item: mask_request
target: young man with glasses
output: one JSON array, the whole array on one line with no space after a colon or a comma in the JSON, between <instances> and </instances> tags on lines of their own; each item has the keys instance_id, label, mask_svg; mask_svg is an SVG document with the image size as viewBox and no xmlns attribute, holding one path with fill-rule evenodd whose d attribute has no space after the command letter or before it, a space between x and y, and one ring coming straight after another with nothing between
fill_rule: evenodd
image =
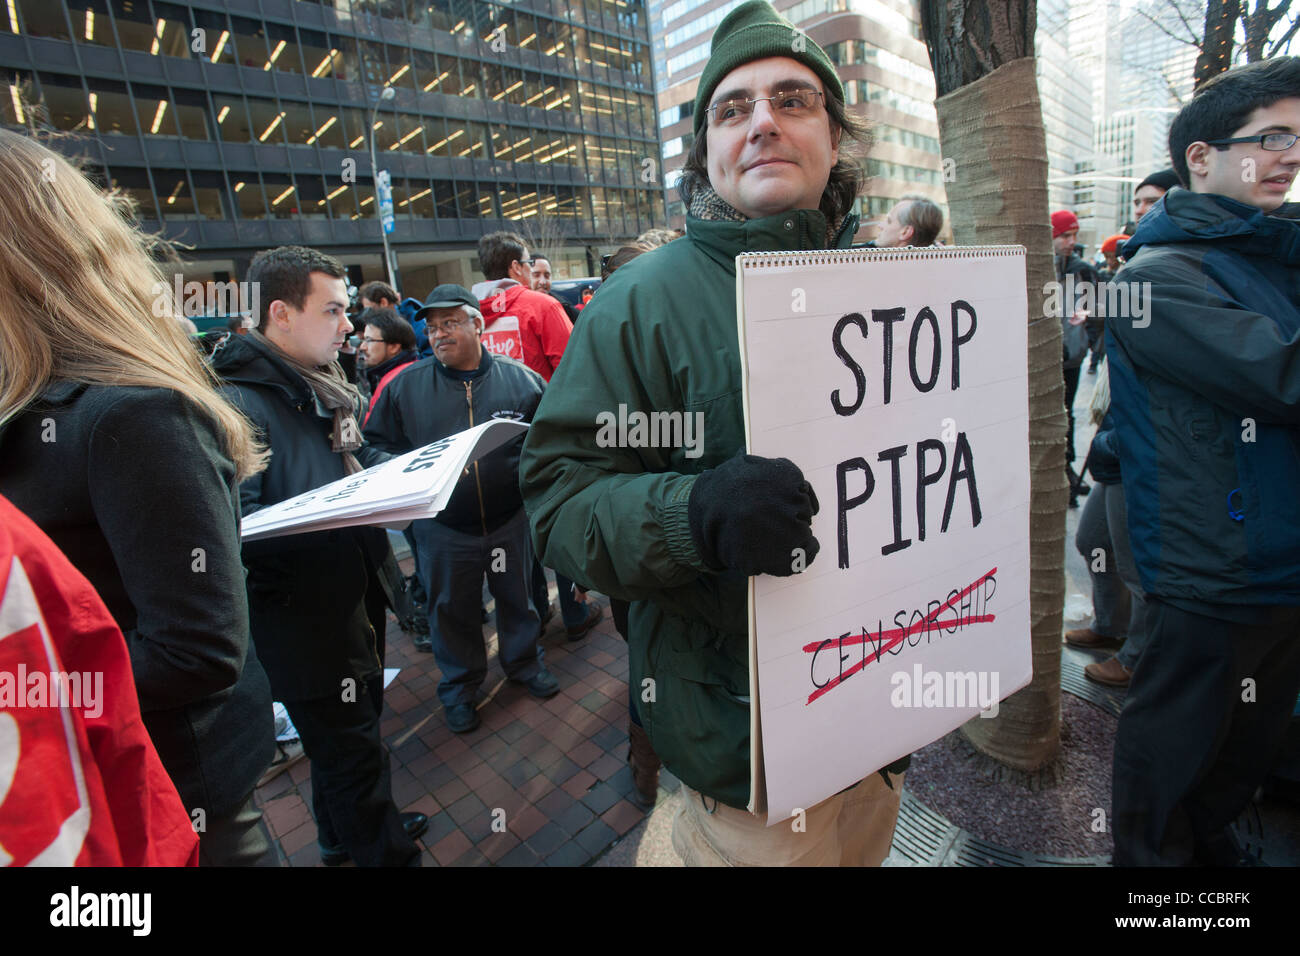
<instances>
[{"instance_id":1,"label":"young man with glasses","mask_svg":"<svg viewBox=\"0 0 1300 956\"><path fill-rule=\"evenodd\" d=\"M1185 189L1172 188L1142 220L1122 251L1128 261L1119 278L1132 290L1151 290L1141 315L1107 317L1110 384L1133 555L1146 599L1147 645L1135 666L1117 731L1113 778L1114 863L1121 865L1231 865L1249 862L1228 829L1262 782L1279 747L1300 686L1300 218L1286 198L1300 167L1300 57L1278 57L1225 72L1206 83L1172 121L1169 140L1172 160Z\"/></svg>"},{"instance_id":2,"label":"young man with glasses","mask_svg":"<svg viewBox=\"0 0 1300 956\"><path fill-rule=\"evenodd\" d=\"M687 865L878 865L889 851L899 804L901 763L807 809L803 831L750 814L750 721L747 596L748 575L790 575L792 549L817 557L810 519L817 506L799 469L789 461L745 455L735 289L735 257L742 252L848 248L859 224L852 207L865 178L861 163L841 156L844 138L861 139L863 130L845 111L842 85L826 53L763 0L748 0L721 21L697 89L694 144L685 164L682 190L689 212L685 238L645 253L617 269L578 326L573 352L557 373L528 436L522 461L525 501L543 560L629 602L629 683L638 690L638 713L656 752L686 788L673 830L673 843ZM702 412L705 422L702 447L629 447L597 441L598 416L622 412L630 414Z\"/></svg>"},{"instance_id":3,"label":"young man with glasses","mask_svg":"<svg viewBox=\"0 0 1300 956\"><path fill-rule=\"evenodd\" d=\"M358 317L363 329L359 350L365 363L364 372L370 391L370 399L365 418L367 421L383 391L393 379L419 359L414 331L409 323L391 308L368 308Z\"/></svg>"},{"instance_id":4,"label":"young man with glasses","mask_svg":"<svg viewBox=\"0 0 1300 956\"><path fill-rule=\"evenodd\" d=\"M535 697L544 698L557 694L560 686L543 665L538 643L540 619L530 603L533 558L519 486L520 437L475 462L462 476L443 511L434 518L412 522L421 571L425 576L433 653L443 675L437 691L445 707L448 726L455 733L467 733L479 726L476 695L488 673L481 617L483 575L495 599L500 663L508 678L521 684ZM495 418L531 422L546 385L535 372L482 346L483 319L476 296L462 286L447 284L434 288L421 311L434 346L434 361L422 361L392 381L383 391L365 427L365 437L375 448L399 455Z\"/></svg>"}]
</instances>

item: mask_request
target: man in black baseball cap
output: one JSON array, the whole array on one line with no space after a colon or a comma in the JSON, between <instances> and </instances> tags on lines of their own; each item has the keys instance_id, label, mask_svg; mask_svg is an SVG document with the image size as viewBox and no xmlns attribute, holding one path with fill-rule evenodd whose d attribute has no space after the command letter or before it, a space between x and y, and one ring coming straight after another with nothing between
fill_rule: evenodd
<instances>
[{"instance_id":1,"label":"man in black baseball cap","mask_svg":"<svg viewBox=\"0 0 1300 956\"><path fill-rule=\"evenodd\" d=\"M426 299L423 306L417 313L417 318L423 318L427 320L431 311L438 309L454 308L464 306L475 311L479 311L479 302L468 289L456 284L449 283L436 286Z\"/></svg>"},{"instance_id":2,"label":"man in black baseball cap","mask_svg":"<svg viewBox=\"0 0 1300 956\"><path fill-rule=\"evenodd\" d=\"M537 697L551 697L560 686L543 665L538 643L540 620L529 599L534 557L519 488L518 465L523 436L475 462L459 481L445 508L434 518L412 522L420 572L425 576L432 647L443 676L438 688L450 730L466 734L479 725L475 697L488 672L481 619L481 590L484 573L496 601L499 656L504 673ZM436 286L417 315L426 319L435 361L418 363L386 387L365 426L366 437L376 448L398 454L418 448L495 418L531 422L546 385L540 375L521 364L482 347L483 317L473 293L457 284Z\"/></svg>"}]
</instances>

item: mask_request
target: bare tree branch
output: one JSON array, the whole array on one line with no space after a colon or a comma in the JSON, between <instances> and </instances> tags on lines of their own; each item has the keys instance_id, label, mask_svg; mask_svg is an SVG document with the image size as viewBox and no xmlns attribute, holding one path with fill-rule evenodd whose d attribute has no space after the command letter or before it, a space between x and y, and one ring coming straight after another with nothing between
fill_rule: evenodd
<instances>
[{"instance_id":1,"label":"bare tree branch","mask_svg":"<svg viewBox=\"0 0 1300 956\"><path fill-rule=\"evenodd\" d=\"M1142 9L1134 11L1140 16L1158 29L1164 34L1177 42L1193 46L1199 50L1203 49L1202 42L1195 31L1174 3L1168 2L1169 7L1177 12L1179 19L1188 30L1191 38L1180 37L1161 22Z\"/></svg>"},{"instance_id":2,"label":"bare tree branch","mask_svg":"<svg viewBox=\"0 0 1300 956\"><path fill-rule=\"evenodd\" d=\"M1270 47L1267 56L1271 58L1288 49L1291 41L1300 28L1300 15L1292 20L1286 32Z\"/></svg>"}]
</instances>

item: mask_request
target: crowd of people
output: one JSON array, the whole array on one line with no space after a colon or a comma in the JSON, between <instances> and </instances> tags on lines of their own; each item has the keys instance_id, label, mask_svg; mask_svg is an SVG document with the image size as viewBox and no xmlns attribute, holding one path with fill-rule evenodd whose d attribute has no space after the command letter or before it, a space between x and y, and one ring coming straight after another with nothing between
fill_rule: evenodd
<instances>
[{"instance_id":1,"label":"crowd of people","mask_svg":"<svg viewBox=\"0 0 1300 956\"><path fill-rule=\"evenodd\" d=\"M418 865L426 817L396 807L380 725L388 611L436 661L445 722L454 733L472 732L488 667L484 581L495 607L499 662L507 678L541 700L560 691L538 642L552 616L546 568L552 569L566 638L581 641L602 617L587 588L606 594L629 655L629 749L639 798L653 806L661 764L683 781L672 843L687 865L879 865L891 846L907 758L804 811L803 827L774 826L751 812L748 576L793 574L792 548L816 557L815 496L795 463L746 454L736 326L735 257L743 252L848 249L857 233L865 129L846 111L843 86L829 57L763 0L747 0L719 23L699 85L681 189L689 211L686 235L655 229L601 260L601 285L572 306L551 294L552 266L515 233L491 232L479 242L480 284L440 284L419 301L380 281L363 285L354 304L339 260L296 245L260 252L244 277L260 290L258 313L205 356L153 301L163 282L148 239L70 163L27 137L0 130L0 552L12 581L23 571L64 668L116 668L111 707L77 729L97 801L81 843L60 838L57 793L30 819L23 861L256 865L274 858L252 792L274 753L273 700L287 708L310 761L312 809L325 864ZM1273 766L1300 688L1300 312L1296 304L1300 226L1284 199L1300 167L1300 58L1279 58L1230 71L1205 84L1170 128L1172 167L1136 188L1133 232L1102 241L1103 270L1077 254L1078 219L1066 209L1050 215L1058 281L1149 288L1149 321L1066 304L1061 313L1070 502L1087 493L1076 544L1092 566L1095 621L1064 640L1088 650L1126 645L1087 675L1129 690L1114 749L1113 823L1116 864L1245 863L1228 827ZM240 517L494 418L531 423L530 431L469 465L443 511L406 529L416 571L405 579L384 531L356 526L240 543ZM606 446L592 437L601 412L624 407L635 413L701 411L708 434L703 448ZM876 246L929 246L943 230L943 211L922 196L904 196L886 215ZM1077 473L1072 408L1086 354L1098 376L1097 434Z\"/></svg>"}]
</instances>

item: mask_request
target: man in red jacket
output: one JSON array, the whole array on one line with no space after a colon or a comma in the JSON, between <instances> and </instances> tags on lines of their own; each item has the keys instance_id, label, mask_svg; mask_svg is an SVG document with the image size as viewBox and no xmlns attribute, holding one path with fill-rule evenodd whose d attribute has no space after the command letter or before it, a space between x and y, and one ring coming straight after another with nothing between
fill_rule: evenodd
<instances>
[{"instance_id":1,"label":"man in red jacket","mask_svg":"<svg viewBox=\"0 0 1300 956\"><path fill-rule=\"evenodd\" d=\"M484 235L478 242L478 255L481 269L488 281L474 285L472 292L478 299L485 323L482 343L485 348L523 363L549 381L559 363L572 331L572 325L559 302L547 294L531 290L531 268L533 261L522 238L515 233L497 232Z\"/></svg>"},{"instance_id":2,"label":"man in red jacket","mask_svg":"<svg viewBox=\"0 0 1300 956\"><path fill-rule=\"evenodd\" d=\"M0 866L99 866L198 865L198 838L174 785L168 776L143 725L125 639L93 587L29 518L0 496Z\"/></svg>"},{"instance_id":3,"label":"man in red jacket","mask_svg":"<svg viewBox=\"0 0 1300 956\"><path fill-rule=\"evenodd\" d=\"M478 243L479 263L487 281L475 285L471 291L479 299L485 325L481 338L483 348L523 363L549 382L561 359L573 327L559 302L548 294L531 289L533 260L522 237L511 232L495 232L483 236ZM562 617L568 638L572 641L582 639L601 618L601 609L581 599L572 581L557 573L556 580ZM535 562L533 602L545 629L553 610L550 605L545 575L540 563Z\"/></svg>"}]
</instances>

